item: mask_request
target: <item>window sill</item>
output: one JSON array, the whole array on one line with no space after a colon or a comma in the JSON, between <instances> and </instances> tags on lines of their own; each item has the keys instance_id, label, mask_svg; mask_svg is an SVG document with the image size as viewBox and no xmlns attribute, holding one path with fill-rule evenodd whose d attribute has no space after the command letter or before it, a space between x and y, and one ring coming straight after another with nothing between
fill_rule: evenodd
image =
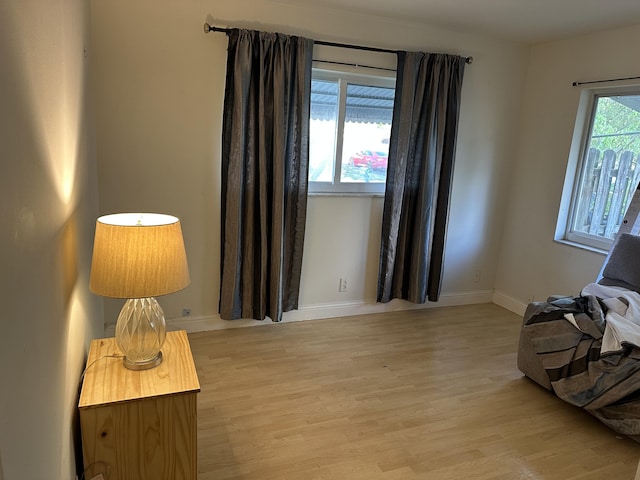
<instances>
[{"instance_id":1,"label":"window sill","mask_svg":"<svg viewBox=\"0 0 640 480\"><path fill-rule=\"evenodd\" d=\"M564 239L554 239L555 242L572 247L607 256L608 251L579 243Z\"/></svg>"}]
</instances>

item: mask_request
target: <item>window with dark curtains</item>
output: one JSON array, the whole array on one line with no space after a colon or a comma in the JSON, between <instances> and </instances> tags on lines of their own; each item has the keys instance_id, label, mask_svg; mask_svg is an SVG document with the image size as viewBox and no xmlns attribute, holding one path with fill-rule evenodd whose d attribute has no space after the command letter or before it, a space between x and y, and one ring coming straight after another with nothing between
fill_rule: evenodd
<instances>
[{"instance_id":1,"label":"window with dark curtains","mask_svg":"<svg viewBox=\"0 0 640 480\"><path fill-rule=\"evenodd\" d=\"M416 303L438 300L440 295L449 201L452 180L465 58L457 56L414 52L398 52L398 68L382 226L382 238L377 298L379 302L388 302L395 298L403 299Z\"/></svg>"},{"instance_id":2,"label":"window with dark curtains","mask_svg":"<svg viewBox=\"0 0 640 480\"><path fill-rule=\"evenodd\" d=\"M220 314L223 319L247 318L281 320L283 312L297 308L302 260L307 200L309 118L313 40L279 34L235 29L229 33L229 40L223 124L221 207L221 275Z\"/></svg>"}]
</instances>

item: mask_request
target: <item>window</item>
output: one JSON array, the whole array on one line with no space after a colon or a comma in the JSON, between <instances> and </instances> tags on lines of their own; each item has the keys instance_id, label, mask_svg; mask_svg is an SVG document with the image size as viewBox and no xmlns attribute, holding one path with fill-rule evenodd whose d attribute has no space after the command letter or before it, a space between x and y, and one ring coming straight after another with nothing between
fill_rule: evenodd
<instances>
[{"instance_id":1,"label":"window","mask_svg":"<svg viewBox=\"0 0 640 480\"><path fill-rule=\"evenodd\" d=\"M640 90L632 91L619 89L615 91L589 91L587 96L583 96L583 110L588 113L576 128L575 140L579 131L585 132L579 154L569 217L568 218L565 239L577 243L603 250L608 250L621 224L640 177L639 157L640 153Z\"/></svg>"},{"instance_id":2,"label":"window","mask_svg":"<svg viewBox=\"0 0 640 480\"><path fill-rule=\"evenodd\" d=\"M314 70L312 82L310 134L309 187L310 193L359 193L372 194L384 192L388 158L388 152L395 91L395 78L389 78L350 74L341 72Z\"/></svg>"}]
</instances>

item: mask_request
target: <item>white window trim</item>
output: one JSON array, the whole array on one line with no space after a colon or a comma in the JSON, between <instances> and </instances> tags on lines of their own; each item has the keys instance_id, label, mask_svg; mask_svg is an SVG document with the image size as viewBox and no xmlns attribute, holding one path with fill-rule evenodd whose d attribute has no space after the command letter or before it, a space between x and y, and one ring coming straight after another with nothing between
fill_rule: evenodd
<instances>
[{"instance_id":1,"label":"white window trim","mask_svg":"<svg viewBox=\"0 0 640 480\"><path fill-rule=\"evenodd\" d=\"M371 75L349 72L342 69L330 69L313 68L313 79L339 82L339 93L338 116L336 126L336 142L334 154L334 175L333 182L308 181L308 193L312 195L348 195L379 196L384 195L386 183L353 183L341 182L342 154L344 122L346 114L346 106L347 84L354 84L378 87L395 88L396 79L394 72L387 72L383 74Z\"/></svg>"},{"instance_id":2,"label":"white window trim","mask_svg":"<svg viewBox=\"0 0 640 480\"><path fill-rule=\"evenodd\" d=\"M581 91L567 167L554 239L559 242L600 253L607 253L613 244L613 240L593 235L572 231L577 192L581 185L587 149L596 112L594 107L597 98L601 96L609 96L617 94L640 94L640 85L616 85L607 87L591 88L585 88Z\"/></svg>"}]
</instances>

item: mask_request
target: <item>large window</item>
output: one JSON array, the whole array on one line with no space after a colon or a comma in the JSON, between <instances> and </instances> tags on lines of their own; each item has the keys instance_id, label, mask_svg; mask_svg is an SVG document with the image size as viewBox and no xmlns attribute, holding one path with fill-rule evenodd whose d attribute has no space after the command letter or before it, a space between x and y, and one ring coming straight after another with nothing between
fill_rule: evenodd
<instances>
[{"instance_id":1,"label":"large window","mask_svg":"<svg viewBox=\"0 0 640 480\"><path fill-rule=\"evenodd\" d=\"M395 90L395 79L325 71L314 70L311 97L309 192L330 193L383 193L386 179L389 143Z\"/></svg>"},{"instance_id":2,"label":"large window","mask_svg":"<svg viewBox=\"0 0 640 480\"><path fill-rule=\"evenodd\" d=\"M583 132L581 145L565 238L570 241L608 251L623 219L626 211L638 183L640 171L639 157L640 153L640 91L630 91L592 92L583 98L585 114L581 124L576 126ZM574 139L580 138L577 134Z\"/></svg>"}]
</instances>

